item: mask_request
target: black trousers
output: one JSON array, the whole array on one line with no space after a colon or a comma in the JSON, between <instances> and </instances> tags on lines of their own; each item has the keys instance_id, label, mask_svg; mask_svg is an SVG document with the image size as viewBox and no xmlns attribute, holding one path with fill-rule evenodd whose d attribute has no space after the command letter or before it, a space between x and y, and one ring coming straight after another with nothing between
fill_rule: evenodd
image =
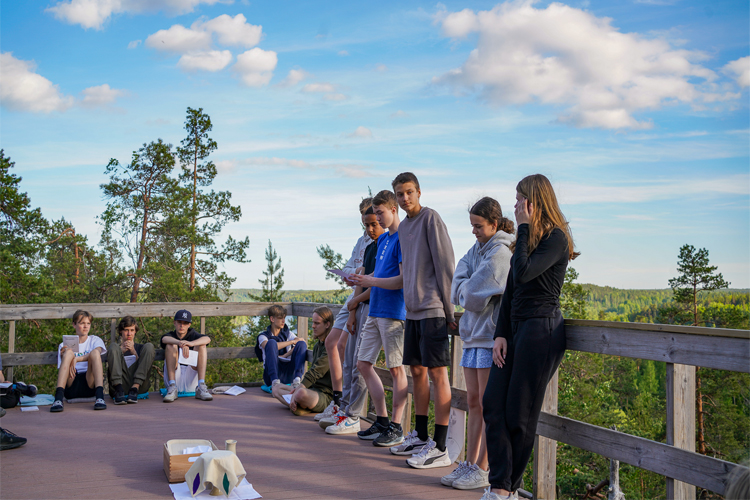
<instances>
[{"instance_id":1,"label":"black trousers","mask_svg":"<svg viewBox=\"0 0 750 500\"><path fill-rule=\"evenodd\" d=\"M538 422L547 385L562 360L566 344L563 318L559 310L556 318L535 318L512 323L513 334L509 342L505 366L500 368L493 364L483 398L483 414L485 423L490 474L489 480L492 487L513 491L519 488L532 451Z\"/></svg>"}]
</instances>

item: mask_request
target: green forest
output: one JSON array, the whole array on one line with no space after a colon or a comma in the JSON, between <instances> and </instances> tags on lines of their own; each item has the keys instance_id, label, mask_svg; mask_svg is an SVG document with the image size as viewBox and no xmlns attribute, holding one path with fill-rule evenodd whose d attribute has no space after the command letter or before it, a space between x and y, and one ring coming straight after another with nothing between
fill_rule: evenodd
<instances>
[{"instance_id":1,"label":"green forest","mask_svg":"<svg viewBox=\"0 0 750 500\"><path fill-rule=\"evenodd\" d=\"M89 242L67 219L49 220L30 201L9 157L0 149L0 304L214 301L284 301L341 303L347 294L340 288L326 291L284 290L282 261L269 240L266 255L267 266L256 289L233 289L234 278L220 270L227 261L245 262L249 239L216 241L223 228L243 217L239 206L232 205L232 193L210 189L217 170L208 158L218 146L209 136L211 119L199 109L186 109L185 138L176 148L159 140L138 147L127 164L113 159L103 168L110 181L100 186L107 208L96 217L102 228L101 242ZM750 289L731 289L716 268L710 265L707 251L684 245L677 256L678 274L661 290L627 290L579 283L575 269L569 269L560 303L567 318L692 325L722 328L749 329ZM559 414L661 442L666 437L666 367L664 363L568 351L560 368ZM750 447L750 375L699 368L700 389L696 396L703 405L696 439L698 452L733 462L747 461ZM609 462L602 457L561 444L558 448L558 498L583 499L587 484L595 485L609 476ZM73 332L68 320L16 321L16 352L55 351L63 335ZM267 324L264 318L207 318L207 329L212 338L211 347L253 345L257 335ZM621 482L626 498L665 498L665 478L622 463ZM207 383L260 381L262 371L256 360L210 361ZM14 379L37 384L42 392L52 393L55 366L27 366L14 369ZM161 335L172 328L171 318L139 318L138 342L157 342ZM326 245L319 248L320 272L343 265L343 257ZM109 339L109 319L96 319L90 333ZM9 323L0 321L0 351L8 352ZM710 492L699 491L700 498L718 498ZM154 381L162 380L158 362Z\"/></svg>"}]
</instances>

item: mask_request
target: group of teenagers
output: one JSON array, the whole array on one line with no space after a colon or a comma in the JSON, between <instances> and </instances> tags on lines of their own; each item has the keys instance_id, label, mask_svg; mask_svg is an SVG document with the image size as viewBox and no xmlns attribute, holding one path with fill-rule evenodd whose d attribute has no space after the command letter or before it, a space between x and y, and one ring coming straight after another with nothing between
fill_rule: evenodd
<instances>
[{"instance_id":1,"label":"group of teenagers","mask_svg":"<svg viewBox=\"0 0 750 500\"><path fill-rule=\"evenodd\" d=\"M548 178L540 174L525 177L516 186L515 218L517 226L503 215L500 203L489 197L480 198L468 211L475 243L456 266L452 244L445 224L437 212L420 204L421 190L417 176L407 171L394 178L391 190L383 190L359 204L364 229L344 270L346 284L354 289L336 316L325 305L316 309L311 319L315 344L309 369L305 372L307 344L285 325L286 310L277 304L269 308L270 327L257 338L256 351L264 366L264 388L297 415L312 413L328 435L354 434L407 459L407 465L418 469L453 466L446 446L451 405L451 391L447 367L451 364L449 335L457 329L463 344L461 363L466 383L468 409L466 460L440 479L442 484L459 489L486 488L481 500L517 499L524 471L530 458L546 388L562 359L567 344L559 300L568 262L577 257L571 233ZM401 424L407 399L408 381L405 366L410 367L415 408L415 429L405 435ZM392 407L389 415L383 383L375 370L381 348L392 379ZM361 426L368 391L376 411L376 421L366 429ZM435 427L431 437L428 428L430 380L433 386ZM459 323L454 316L454 305L464 309Z\"/></svg>"},{"instance_id":2,"label":"group of teenagers","mask_svg":"<svg viewBox=\"0 0 750 500\"><path fill-rule=\"evenodd\" d=\"M456 266L451 239L439 213L420 204L421 190L417 176L407 171L394 178L391 190L383 190L359 204L364 229L344 270L344 281L354 289L336 316L326 305L316 308L311 318L315 343L307 370L307 343L286 326L286 310L277 304L268 307L269 327L257 337L256 354L263 364L264 388L297 415L312 413L328 435L355 435L406 459L408 465L418 469L453 466L446 446L451 406L451 391L447 367L451 364L449 335L457 329L464 346L461 361L468 399L467 456L440 483L460 489L486 488L481 500L515 500L532 450L545 391L565 352L565 334L559 299L568 262L578 255L567 223L548 178L539 174L524 177L516 187L515 216L517 227L503 215L499 202L485 196L468 210L475 243ZM149 390L149 373L156 352L152 343L135 344L138 325L132 316L122 318L117 327L119 338L107 347L99 337L88 334L94 316L80 309L72 317L78 340L78 352L61 343L58 350L58 379L51 412L64 412L64 401L93 400L95 410L106 409L102 355L106 353L109 391L115 405L135 404ZM174 329L160 338L165 357L163 402L170 403L191 392L200 400L214 399L205 382L209 337L192 328L192 313L181 309L174 316ZM410 367L415 408L415 429L404 436L402 425L408 390L406 366ZM392 380L392 407L389 415L383 384L375 369L381 349ZM17 382L2 397L2 407L14 407L22 395L35 396L36 387ZM366 429L362 426L368 391L375 408L376 421ZM3 449L21 446L27 440L2 429ZM428 428L431 380L433 386L435 426L431 437ZM454 305L464 309L459 325L454 314Z\"/></svg>"}]
</instances>

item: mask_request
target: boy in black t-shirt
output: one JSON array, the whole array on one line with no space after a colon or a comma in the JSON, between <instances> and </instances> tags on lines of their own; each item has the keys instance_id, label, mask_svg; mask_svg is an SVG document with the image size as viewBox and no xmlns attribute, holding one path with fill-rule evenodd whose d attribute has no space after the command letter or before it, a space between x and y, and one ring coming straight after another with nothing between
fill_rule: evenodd
<instances>
[{"instance_id":1,"label":"boy in black t-shirt","mask_svg":"<svg viewBox=\"0 0 750 500\"><path fill-rule=\"evenodd\" d=\"M163 397L163 402L172 402L176 400L178 395L176 376L180 351L182 351L183 357L187 358L192 350L198 352L197 366L190 369L197 371L198 383L195 392L195 398L207 401L214 399L205 384L205 376L207 361L207 344L212 340L208 336L200 333L191 327L192 315L188 310L179 310L174 317L174 330L162 336L161 345L165 352L165 381L167 385L167 394Z\"/></svg>"}]
</instances>

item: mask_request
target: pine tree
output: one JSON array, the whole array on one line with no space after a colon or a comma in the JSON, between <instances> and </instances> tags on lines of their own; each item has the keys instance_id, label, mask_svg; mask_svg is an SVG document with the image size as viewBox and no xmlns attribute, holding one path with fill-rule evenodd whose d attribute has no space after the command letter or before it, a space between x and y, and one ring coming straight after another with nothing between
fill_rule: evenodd
<instances>
[{"instance_id":1,"label":"pine tree","mask_svg":"<svg viewBox=\"0 0 750 500\"><path fill-rule=\"evenodd\" d=\"M284 270L281 265L281 260L274 249L269 239L267 248L265 252L265 257L267 264L266 270L263 271L264 279L258 279L262 287L262 291L260 295L251 295L251 299L262 302L281 302L283 295L282 289L284 284Z\"/></svg>"}]
</instances>

